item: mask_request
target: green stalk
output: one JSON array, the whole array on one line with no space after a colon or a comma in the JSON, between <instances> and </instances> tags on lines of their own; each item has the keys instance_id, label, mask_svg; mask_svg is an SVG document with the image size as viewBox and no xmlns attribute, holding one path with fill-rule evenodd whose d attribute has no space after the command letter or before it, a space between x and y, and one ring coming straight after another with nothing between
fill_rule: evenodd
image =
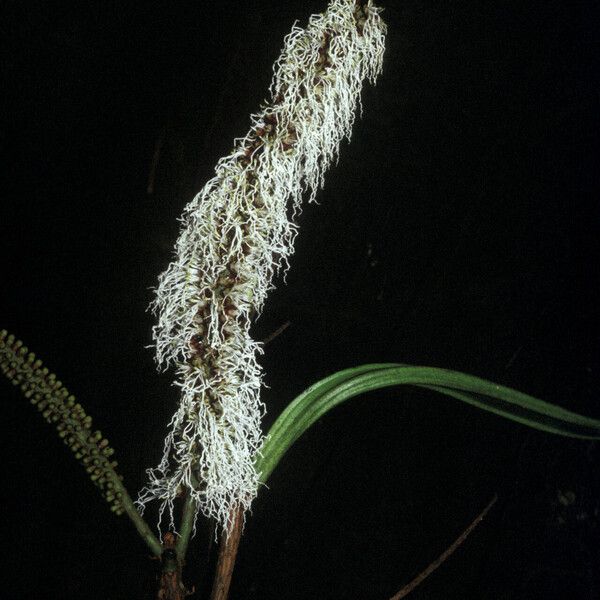
<instances>
[{"instance_id":1,"label":"green stalk","mask_svg":"<svg viewBox=\"0 0 600 600\"><path fill-rule=\"evenodd\" d=\"M160 557L163 550L161 543L151 530L147 523L139 513L127 491L118 475L113 470L109 474L110 480L113 484L115 491L121 494L120 500L122 508L132 522L138 533L151 551L155 556Z\"/></svg>"},{"instance_id":2,"label":"green stalk","mask_svg":"<svg viewBox=\"0 0 600 600\"><path fill-rule=\"evenodd\" d=\"M186 553L190 537L193 530L196 512L196 503L189 493L185 499L182 513L182 517L179 534L180 534L176 544L176 551L180 562L183 563Z\"/></svg>"}]
</instances>

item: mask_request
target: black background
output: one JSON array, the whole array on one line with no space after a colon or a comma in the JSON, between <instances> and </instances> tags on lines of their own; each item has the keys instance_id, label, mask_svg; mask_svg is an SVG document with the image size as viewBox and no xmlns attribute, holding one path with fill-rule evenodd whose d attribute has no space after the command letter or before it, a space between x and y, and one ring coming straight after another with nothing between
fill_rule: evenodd
<instances>
[{"instance_id":1,"label":"black background","mask_svg":"<svg viewBox=\"0 0 600 600\"><path fill-rule=\"evenodd\" d=\"M265 429L301 390L335 370L370 362L395 361L463 370L599 418L598 233L598 20L594 2L428 2L408 0L384 5L389 32L383 75L363 92L364 111L315 205L305 207L286 285L279 281L253 331L259 340L288 320L292 325L265 348ZM324 9L324 1L225 1L142 5L134 2L81 3L72 9L7 2L0 26L4 47L3 173L1 226L2 322L55 370L113 444L132 495L145 483L144 469L159 462L166 426L178 400L169 375L156 374L149 345L153 317L145 311L158 275L167 265L183 207L212 175L215 163L249 127L249 116L266 96L273 63L294 20ZM231 598L388 598L449 546L495 493L500 498L487 518L446 564L413 593L413 598L597 598L600 590L598 445L536 432L445 398L409 389L392 389L353 400L321 420L293 447L257 499L241 544ZM4 593L6 598L151 598L157 566L125 517L117 520L54 433L16 391L2 386L2 497ZM206 558L210 529L202 522L190 556L185 580L202 588L209 581ZM162 140L152 195L146 191L156 141ZM575 494L568 507L559 502L567 491Z\"/></svg>"}]
</instances>

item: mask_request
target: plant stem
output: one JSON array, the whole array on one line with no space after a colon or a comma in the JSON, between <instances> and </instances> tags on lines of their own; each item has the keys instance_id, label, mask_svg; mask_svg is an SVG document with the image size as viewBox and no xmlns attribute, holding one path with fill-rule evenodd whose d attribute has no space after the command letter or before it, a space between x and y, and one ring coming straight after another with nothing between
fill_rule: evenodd
<instances>
[{"instance_id":1,"label":"plant stem","mask_svg":"<svg viewBox=\"0 0 600 600\"><path fill-rule=\"evenodd\" d=\"M180 529L180 534L175 546L179 561L183 564L191 534L193 530L194 526L196 511L196 503L193 499L189 493L185 498Z\"/></svg>"},{"instance_id":2,"label":"plant stem","mask_svg":"<svg viewBox=\"0 0 600 600\"><path fill-rule=\"evenodd\" d=\"M159 584L159 589L156 596L156 600L183 600L194 591L188 591L183 584L181 579L182 571L182 565L178 558L175 548L175 537L173 533L169 532L164 535L161 560L162 566Z\"/></svg>"},{"instance_id":3,"label":"plant stem","mask_svg":"<svg viewBox=\"0 0 600 600\"><path fill-rule=\"evenodd\" d=\"M152 532L149 526L137 510L127 491L119 477L113 470L110 476L115 491L121 494L120 501L125 512L132 522L141 537L155 556L160 557L163 551L161 544L157 538Z\"/></svg>"},{"instance_id":4,"label":"plant stem","mask_svg":"<svg viewBox=\"0 0 600 600\"><path fill-rule=\"evenodd\" d=\"M163 550L162 546L136 507L121 479L108 460L106 460L105 469L106 475L112 484L115 495L119 497L123 509L146 544L152 553L160 558ZM77 432L77 436L83 445L85 438L81 432Z\"/></svg>"},{"instance_id":5,"label":"plant stem","mask_svg":"<svg viewBox=\"0 0 600 600\"><path fill-rule=\"evenodd\" d=\"M233 522L229 535L223 532L220 540L218 561L210 600L227 600L230 585L236 557L242 532L244 520L244 513L243 508L239 507L234 509Z\"/></svg>"}]
</instances>

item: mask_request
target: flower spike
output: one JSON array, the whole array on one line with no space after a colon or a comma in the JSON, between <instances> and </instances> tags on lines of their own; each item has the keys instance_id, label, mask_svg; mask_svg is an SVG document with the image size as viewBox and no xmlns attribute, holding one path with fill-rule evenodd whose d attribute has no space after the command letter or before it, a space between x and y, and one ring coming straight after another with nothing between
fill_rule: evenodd
<instances>
[{"instance_id":1,"label":"flower spike","mask_svg":"<svg viewBox=\"0 0 600 600\"><path fill-rule=\"evenodd\" d=\"M109 504L112 511L119 515L124 513L123 501L122 477L116 473L117 462L110 459L115 452L99 430L92 431L92 419L64 386L23 343L5 330L0 330L0 370L14 385L19 387L26 398L36 407L46 421L55 426L59 436L82 465Z\"/></svg>"},{"instance_id":2,"label":"flower spike","mask_svg":"<svg viewBox=\"0 0 600 600\"><path fill-rule=\"evenodd\" d=\"M182 397L165 442L164 456L157 468L148 470L150 481L137 500L141 508L154 497L162 502L161 513L168 507L172 516L174 498L184 490L193 495L204 515L214 517L228 532L236 505L248 509L257 492L259 477L253 464L263 442L260 423L264 408L259 396L262 374L256 359L262 348L248 334L252 318L261 312L275 275L288 264L297 230L293 217L300 209L304 191L312 202L324 181L324 173L337 156L342 139L349 139L364 79L374 82L381 69L386 28L371 0L331 0L325 13L310 16L307 28L294 27L285 39L282 52L275 64L269 100L261 111L251 116L252 127L245 137L236 140L232 153L218 161L215 175L185 209L173 261L161 276L152 307L159 318L153 334L159 368L175 366Z\"/></svg>"}]
</instances>

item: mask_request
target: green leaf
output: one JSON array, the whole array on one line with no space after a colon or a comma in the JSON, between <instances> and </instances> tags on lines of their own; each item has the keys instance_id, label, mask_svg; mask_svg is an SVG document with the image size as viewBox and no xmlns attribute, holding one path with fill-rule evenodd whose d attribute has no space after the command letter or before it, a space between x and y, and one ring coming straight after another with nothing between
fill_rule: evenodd
<instances>
[{"instance_id":1,"label":"green leaf","mask_svg":"<svg viewBox=\"0 0 600 600\"><path fill-rule=\"evenodd\" d=\"M266 481L285 453L304 432L323 415L342 402L365 392L396 385L410 385L429 389L536 429L569 437L588 439L600 439L600 421L580 415L507 387L496 384L474 376L451 370L389 363L365 365L338 372L316 383L291 402L272 426L255 465L262 482Z\"/></svg>"}]
</instances>

